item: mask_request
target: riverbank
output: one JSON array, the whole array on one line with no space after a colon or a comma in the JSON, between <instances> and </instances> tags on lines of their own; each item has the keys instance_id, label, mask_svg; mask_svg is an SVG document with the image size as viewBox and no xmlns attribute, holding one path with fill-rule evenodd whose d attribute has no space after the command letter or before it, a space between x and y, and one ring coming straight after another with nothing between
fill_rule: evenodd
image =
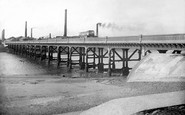
<instances>
[{"instance_id":1,"label":"riverbank","mask_svg":"<svg viewBox=\"0 0 185 115\"><path fill-rule=\"evenodd\" d=\"M96 77L86 78L81 78L77 77L73 78L53 75L53 76L44 75L24 76L26 75L19 76L21 75L13 76L1 76L0 81L0 92L1 90L0 98L0 102L1 114L10 115L30 114L34 115L38 115L45 114L43 115L59 114L77 111L83 111L95 106L113 99L133 96L149 94L167 92L176 91L185 89L185 82L173 82L169 83L165 82L147 82L131 83L127 83L125 77L106 77L100 78Z\"/></svg>"},{"instance_id":2,"label":"riverbank","mask_svg":"<svg viewBox=\"0 0 185 115\"><path fill-rule=\"evenodd\" d=\"M185 82L127 82L126 76L120 76L120 74L115 74L111 77L107 77L107 73L98 73L93 70L87 73L74 67L71 72L67 72L66 64L57 69L56 64L48 66L47 62L25 58L25 57L4 52L0 53L0 54L0 114L5 115L25 115L29 114L34 115L44 115L61 114L78 111L83 111L113 99L135 96L149 94L168 92L183 90L185 90Z\"/></svg>"}]
</instances>

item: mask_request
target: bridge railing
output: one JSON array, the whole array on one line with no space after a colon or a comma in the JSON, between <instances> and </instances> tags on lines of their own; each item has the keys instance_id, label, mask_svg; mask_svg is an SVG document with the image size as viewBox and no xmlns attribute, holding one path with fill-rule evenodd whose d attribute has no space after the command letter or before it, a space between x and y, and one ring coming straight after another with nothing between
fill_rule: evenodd
<instances>
[{"instance_id":1,"label":"bridge railing","mask_svg":"<svg viewBox=\"0 0 185 115\"><path fill-rule=\"evenodd\" d=\"M6 41L6 43L105 43L103 44L110 43L185 43L185 34L168 34L166 35L147 35L131 36L113 37L98 37L80 38L69 38L63 39L59 38L51 39L35 40L27 41Z\"/></svg>"},{"instance_id":2,"label":"bridge railing","mask_svg":"<svg viewBox=\"0 0 185 115\"><path fill-rule=\"evenodd\" d=\"M185 43L185 34L170 34L166 35L146 35L142 36L142 43Z\"/></svg>"},{"instance_id":3,"label":"bridge railing","mask_svg":"<svg viewBox=\"0 0 185 115\"><path fill-rule=\"evenodd\" d=\"M139 43L140 42L140 38L139 40L140 36L124 36L122 37L108 37L107 39L107 43Z\"/></svg>"}]
</instances>

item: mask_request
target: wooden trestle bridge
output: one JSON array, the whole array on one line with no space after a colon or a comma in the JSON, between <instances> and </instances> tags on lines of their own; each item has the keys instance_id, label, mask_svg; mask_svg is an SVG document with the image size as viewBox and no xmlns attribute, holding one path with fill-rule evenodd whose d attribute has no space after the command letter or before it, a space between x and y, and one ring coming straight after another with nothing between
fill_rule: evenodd
<instances>
[{"instance_id":1,"label":"wooden trestle bridge","mask_svg":"<svg viewBox=\"0 0 185 115\"><path fill-rule=\"evenodd\" d=\"M99 72L103 72L104 70L108 70L108 74L110 75L117 69L115 65L116 62L122 62L122 68L120 69L123 75L127 75L130 69L128 62L131 61L137 61L141 60L142 56L147 54L151 52L151 50L156 50L160 53L165 53L169 50L173 50L173 53L180 53L185 50L185 34L169 34L167 35L146 35L134 36L112 37L107 37L75 38L70 38L60 39L62 38L52 39L35 40L29 41L5 41L5 43L11 51L16 52L14 53L25 55L32 58L37 59L43 60L47 59L48 64L52 61L57 60L57 65L66 64L69 69L71 69L73 65L79 64L80 69L85 69L86 72L88 72L90 68L98 69ZM108 58L108 63L105 63L103 59ZM78 57L78 60L73 60L72 56L73 57ZM104 68L106 64L109 68ZM130 56L128 52L131 52ZM117 56L119 58L114 58Z\"/></svg>"}]
</instances>

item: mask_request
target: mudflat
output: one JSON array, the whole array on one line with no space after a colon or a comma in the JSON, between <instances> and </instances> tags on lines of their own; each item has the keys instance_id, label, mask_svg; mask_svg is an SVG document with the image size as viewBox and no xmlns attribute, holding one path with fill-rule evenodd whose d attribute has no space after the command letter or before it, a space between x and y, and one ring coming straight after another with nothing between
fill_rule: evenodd
<instances>
[{"instance_id":1,"label":"mudflat","mask_svg":"<svg viewBox=\"0 0 185 115\"><path fill-rule=\"evenodd\" d=\"M30 60L20 56L4 52L0 52L0 115L25 115L29 114L34 115L42 115L61 114L78 111L83 111L113 99L135 96L143 95L176 91L183 90L185 89L185 82L181 81L175 82L127 82L127 76L121 76L118 74L109 77L104 73L98 73L95 71L93 71L86 73L82 70L75 68L69 73L66 72L66 67L64 66L58 69L52 65L48 66L36 60Z\"/></svg>"},{"instance_id":2,"label":"mudflat","mask_svg":"<svg viewBox=\"0 0 185 115\"><path fill-rule=\"evenodd\" d=\"M59 114L77 111L81 111L86 110L90 108L113 99L134 96L149 94L175 91L184 90L185 88L185 82L132 82L128 83L126 77L127 76L109 77L98 77L98 74L94 73L95 75L92 74L92 77L84 78L77 77L73 78L67 76L47 75L20 75L6 76L0 75L0 108L1 114L8 115L18 115L25 114L40 115L45 114L43 115Z\"/></svg>"}]
</instances>

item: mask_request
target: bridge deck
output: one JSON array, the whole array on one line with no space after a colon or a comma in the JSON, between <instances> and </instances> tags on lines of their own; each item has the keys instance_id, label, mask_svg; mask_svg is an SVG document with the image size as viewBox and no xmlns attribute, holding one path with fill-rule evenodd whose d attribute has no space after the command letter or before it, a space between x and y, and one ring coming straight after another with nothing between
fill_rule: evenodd
<instances>
[{"instance_id":1,"label":"bridge deck","mask_svg":"<svg viewBox=\"0 0 185 115\"><path fill-rule=\"evenodd\" d=\"M141 46L148 48L170 49L177 49L184 50L185 48L185 34L167 34L165 35L149 35L131 36L113 37L98 37L80 38L67 38L63 39L59 38L51 39L35 40L27 41L6 41L6 43L7 45L12 44L25 44L50 45L74 45L93 46L97 46L110 47L136 47L136 48Z\"/></svg>"}]
</instances>

